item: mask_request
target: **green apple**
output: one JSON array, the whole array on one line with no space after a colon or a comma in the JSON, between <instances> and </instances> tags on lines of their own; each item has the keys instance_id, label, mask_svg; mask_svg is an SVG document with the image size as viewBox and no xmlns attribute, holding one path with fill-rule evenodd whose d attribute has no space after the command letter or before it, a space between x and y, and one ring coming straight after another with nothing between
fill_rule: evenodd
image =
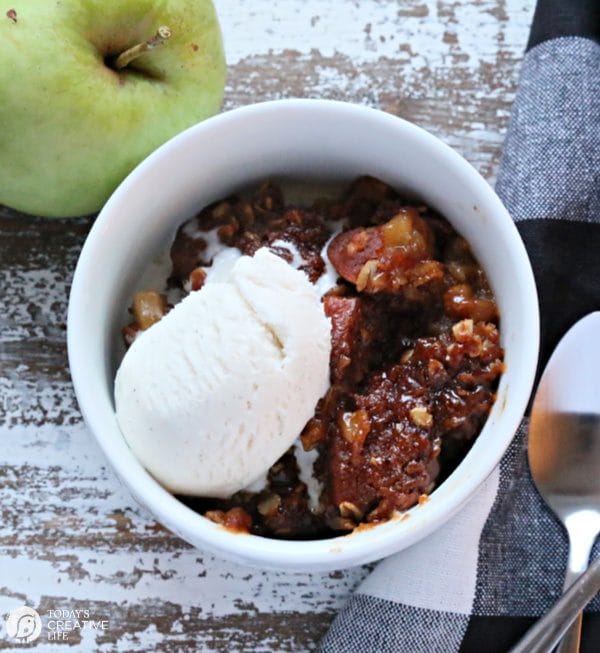
<instances>
[{"instance_id":1,"label":"green apple","mask_svg":"<svg viewBox=\"0 0 600 653\"><path fill-rule=\"evenodd\" d=\"M149 153L178 132L217 112L221 103L226 71L219 23L211 0L8 0L11 4L0 12L0 203L22 211L42 216L69 217L96 212L128 172Z\"/></svg>"}]
</instances>

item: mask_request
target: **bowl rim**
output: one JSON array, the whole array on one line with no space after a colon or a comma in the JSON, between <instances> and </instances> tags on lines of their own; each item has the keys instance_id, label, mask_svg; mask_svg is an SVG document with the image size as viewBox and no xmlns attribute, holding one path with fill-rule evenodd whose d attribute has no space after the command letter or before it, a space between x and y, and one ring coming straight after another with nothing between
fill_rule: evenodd
<instances>
[{"instance_id":1,"label":"bowl rim","mask_svg":"<svg viewBox=\"0 0 600 653\"><path fill-rule=\"evenodd\" d=\"M156 519L189 543L208 549L218 555L264 568L294 570L326 570L339 569L377 560L413 544L438 528L460 509L494 470L513 438L526 407L535 376L539 346L539 311L534 277L525 247L508 212L492 188L466 160L449 146L422 128L401 118L367 106L333 100L309 99L286 99L258 103L227 111L195 125L175 136L144 159L117 188L97 217L82 248L72 281L67 318L67 339L69 363L76 396L85 422L118 476L128 488L136 501L149 510ZM299 541L274 539L246 534L235 534L196 513L159 485L138 462L123 458L114 440L114 429L105 428L112 418L96 407L94 387L86 365L88 344L83 336L85 295L95 269L93 263L96 250L117 217L119 202L143 180L148 171L178 151L190 137L200 138L218 126L225 126L282 111L318 113L334 112L342 118L349 116L368 121L378 121L390 129L408 132L417 137L449 165L459 170L466 183L487 196L499 228L506 233L520 262L521 292L528 298L525 305L527 331L521 335L531 344L520 363L521 369L517 384L519 392L510 386L512 410L501 415L503 433L478 461L477 469L469 469L459 481L452 484L454 473L442 484L450 491L432 495L425 511L415 507L409 511L413 519L403 520L401 535L396 519L330 539ZM463 459L457 469L466 465Z\"/></svg>"}]
</instances>

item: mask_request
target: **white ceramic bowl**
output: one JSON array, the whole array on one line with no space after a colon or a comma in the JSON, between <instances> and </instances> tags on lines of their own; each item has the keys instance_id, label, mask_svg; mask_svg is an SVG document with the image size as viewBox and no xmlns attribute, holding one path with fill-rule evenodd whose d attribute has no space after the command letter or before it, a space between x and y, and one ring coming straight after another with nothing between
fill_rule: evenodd
<instances>
[{"instance_id":1,"label":"white ceramic bowl","mask_svg":"<svg viewBox=\"0 0 600 653\"><path fill-rule=\"evenodd\" d=\"M112 465L133 496L164 525L195 546L254 566L294 570L333 570L372 561L406 548L437 529L470 498L497 464L516 431L531 390L538 353L538 305L533 276L526 252L511 218L489 185L462 157L430 134L402 119L368 108L339 102L315 100L286 100L259 104L225 113L195 126L169 141L146 159L123 182L102 210L85 243L73 280L68 317L68 350L73 381L83 417ZM137 461L121 436L114 413L113 382L118 356L115 345L124 306L129 302L136 279L150 258L167 247L176 226L205 205L241 187L274 175L306 180L349 180L361 174L375 175L400 190L408 190L442 213L468 241L487 273L500 308L507 369L500 382L498 397L482 432L465 459L423 506L412 509L410 520L394 520L349 535L318 541L285 541L231 533L192 511L160 486Z\"/></svg>"}]
</instances>

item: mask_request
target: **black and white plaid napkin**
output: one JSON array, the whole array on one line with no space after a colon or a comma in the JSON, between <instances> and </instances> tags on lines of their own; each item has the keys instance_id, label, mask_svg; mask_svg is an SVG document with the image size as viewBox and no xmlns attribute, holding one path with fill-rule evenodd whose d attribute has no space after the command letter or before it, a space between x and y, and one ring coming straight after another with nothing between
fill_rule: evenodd
<instances>
[{"instance_id":1,"label":"black and white plaid napkin","mask_svg":"<svg viewBox=\"0 0 600 653\"><path fill-rule=\"evenodd\" d=\"M561 594L567 559L567 535L534 489L526 464L527 417L500 465L463 511L425 541L380 563L337 617L320 646L321 653L371 652L434 653L505 653L538 617L547 611ZM540 371L565 330L590 311L600 310L600 0L539 0L502 158L496 190L514 218L530 255L538 286L542 318L542 343ZM600 653L600 595L585 610L581 653ZM592 556L600 554L598 542Z\"/></svg>"}]
</instances>

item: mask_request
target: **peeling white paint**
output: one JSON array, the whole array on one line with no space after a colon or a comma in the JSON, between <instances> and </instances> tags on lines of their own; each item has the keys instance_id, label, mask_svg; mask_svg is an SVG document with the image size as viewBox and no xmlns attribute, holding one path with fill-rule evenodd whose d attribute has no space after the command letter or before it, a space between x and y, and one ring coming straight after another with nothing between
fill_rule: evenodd
<instances>
[{"instance_id":1,"label":"peeling white paint","mask_svg":"<svg viewBox=\"0 0 600 653\"><path fill-rule=\"evenodd\" d=\"M350 56L355 63L372 62L382 58L405 60L415 69L426 67L432 68L451 64L451 55L463 54L473 66L480 61L494 61L500 45L504 44L506 48L521 48L530 22L533 3L529 0L488 1L475 3L426 0L414 0L400 3L395 0L337 0L328 4L318 0L293 0L238 2L227 0L214 0L222 27L228 64L235 65L248 57L281 53L290 49L306 54L316 49L324 58L340 54ZM504 11L510 20L498 20ZM458 43L453 43L453 34L458 38Z\"/></svg>"},{"instance_id":2,"label":"peeling white paint","mask_svg":"<svg viewBox=\"0 0 600 653\"><path fill-rule=\"evenodd\" d=\"M293 574L260 571L221 560L210 554L193 549L173 536L166 551L156 550L151 540L168 536L162 531L157 534L147 528L153 523L148 514L137 506L103 463L103 457L84 425L68 426L17 427L10 430L11 441L19 446L5 447L3 458L4 467L15 470L16 475L0 487L0 502L5 508L4 526L0 530L0 587L7 587L26 598L28 604L36 606L43 600L50 601L53 609L65 608L65 599L83 609L92 601L125 605L143 602L176 604L184 608L201 608L206 618L225 616L239 611L238 605L245 604L260 612L312 612L338 609L354 586L365 576L367 570L359 568L338 574L316 573ZM139 550L131 551L127 545L119 546L115 514L125 519L128 537L139 535ZM0 589L0 614L22 605L22 598L5 596ZM92 536L98 543L94 549L71 544L80 538ZM35 539L44 534L57 542L50 548L39 544ZM108 539L106 547L101 544L103 537ZM12 483L20 484L16 494Z\"/></svg>"}]
</instances>

